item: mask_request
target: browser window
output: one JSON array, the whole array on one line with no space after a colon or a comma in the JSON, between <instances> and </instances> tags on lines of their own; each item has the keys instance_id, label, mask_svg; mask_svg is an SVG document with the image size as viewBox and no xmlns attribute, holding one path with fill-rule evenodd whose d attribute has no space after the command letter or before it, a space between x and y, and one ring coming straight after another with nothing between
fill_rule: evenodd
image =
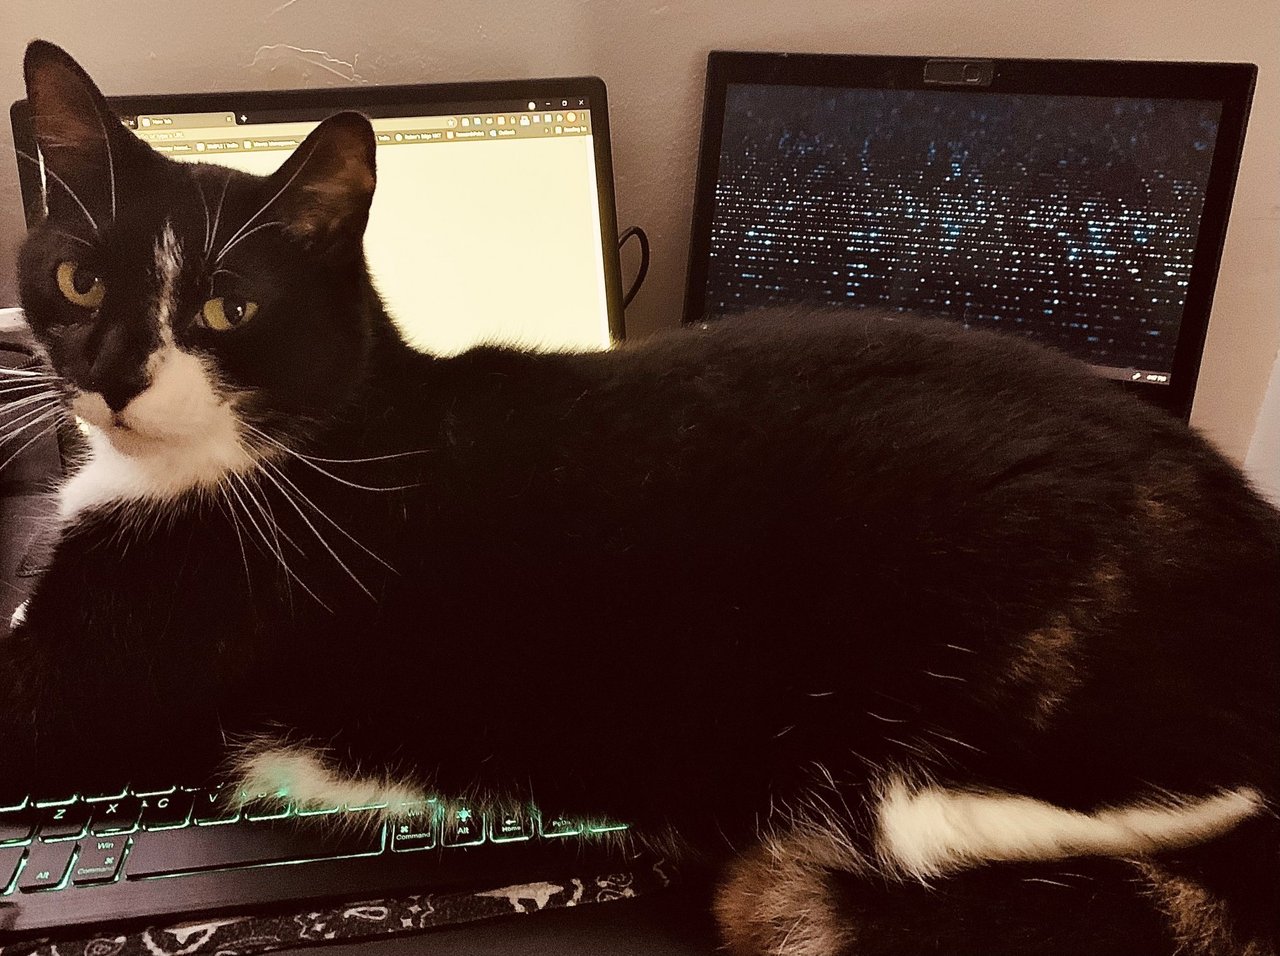
<instances>
[{"instance_id":1,"label":"browser window","mask_svg":"<svg viewBox=\"0 0 1280 956\"><path fill-rule=\"evenodd\" d=\"M377 144L378 184L365 237L366 253L374 282L402 334L417 349L446 356L485 342L553 349L601 349L610 341L590 103L577 99L526 103L451 104L451 113L430 112L373 118ZM318 124L320 118L226 112L139 115L122 118L139 137L175 160L216 163L260 175L272 173Z\"/></svg>"}]
</instances>

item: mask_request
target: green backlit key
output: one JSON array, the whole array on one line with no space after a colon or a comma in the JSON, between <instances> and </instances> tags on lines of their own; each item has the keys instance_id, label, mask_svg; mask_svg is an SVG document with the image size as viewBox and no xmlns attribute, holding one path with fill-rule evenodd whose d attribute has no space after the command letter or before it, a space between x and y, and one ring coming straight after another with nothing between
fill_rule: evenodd
<instances>
[{"instance_id":1,"label":"green backlit key","mask_svg":"<svg viewBox=\"0 0 1280 956\"><path fill-rule=\"evenodd\" d=\"M484 815L464 805L452 805L446 809L442 823L441 834L441 844L445 847L457 847L477 845L484 842L485 836Z\"/></svg>"},{"instance_id":2,"label":"green backlit key","mask_svg":"<svg viewBox=\"0 0 1280 956\"><path fill-rule=\"evenodd\" d=\"M193 810L196 793L177 791L172 793L142 797L142 806L141 827L145 830L160 830L181 828L189 824Z\"/></svg>"},{"instance_id":3,"label":"green backlit key","mask_svg":"<svg viewBox=\"0 0 1280 956\"><path fill-rule=\"evenodd\" d=\"M436 803L423 803L414 805L408 805L397 808L396 817L391 823L392 847L394 851L408 851L430 849L436 846L435 828L437 813Z\"/></svg>"},{"instance_id":4,"label":"green backlit key","mask_svg":"<svg viewBox=\"0 0 1280 956\"><path fill-rule=\"evenodd\" d=\"M73 841L59 843L36 843L30 848L28 861L18 880L18 888L23 892L34 892L58 889L64 887L77 847Z\"/></svg>"},{"instance_id":5,"label":"green backlit key","mask_svg":"<svg viewBox=\"0 0 1280 956\"><path fill-rule=\"evenodd\" d=\"M491 841L497 843L525 841L531 839L535 833L534 817L524 809L517 809L510 812L498 811L491 816L489 837Z\"/></svg>"},{"instance_id":6,"label":"green backlit key","mask_svg":"<svg viewBox=\"0 0 1280 956\"><path fill-rule=\"evenodd\" d=\"M92 812L91 806L82 800L77 799L64 804L47 806L39 809L39 825L38 834L41 840L50 841L72 840L77 839L85 833Z\"/></svg>"},{"instance_id":7,"label":"green backlit key","mask_svg":"<svg viewBox=\"0 0 1280 956\"><path fill-rule=\"evenodd\" d=\"M112 882L117 877L128 837L123 835L115 836L89 837L82 841L80 853L76 860L70 881L76 886Z\"/></svg>"},{"instance_id":8,"label":"green backlit key","mask_svg":"<svg viewBox=\"0 0 1280 956\"><path fill-rule=\"evenodd\" d=\"M237 822L240 818L240 807L220 788L198 791L195 795L193 817L195 823L199 826L208 826L230 824Z\"/></svg>"}]
</instances>

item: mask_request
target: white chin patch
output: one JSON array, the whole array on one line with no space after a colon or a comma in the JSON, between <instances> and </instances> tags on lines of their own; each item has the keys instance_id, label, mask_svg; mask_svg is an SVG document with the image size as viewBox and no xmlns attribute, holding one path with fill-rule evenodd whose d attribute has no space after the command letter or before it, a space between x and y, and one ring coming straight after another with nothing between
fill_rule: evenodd
<instances>
[{"instance_id":1,"label":"white chin patch","mask_svg":"<svg viewBox=\"0 0 1280 956\"><path fill-rule=\"evenodd\" d=\"M930 786L914 788L898 777L888 782L878 808L878 855L889 870L923 880L993 861L1047 861L1087 855L1137 857L1194 845L1226 833L1264 808L1260 795L1251 789L1225 790L1207 797L1140 802L1082 813L1016 794L949 790Z\"/></svg>"},{"instance_id":2,"label":"white chin patch","mask_svg":"<svg viewBox=\"0 0 1280 956\"><path fill-rule=\"evenodd\" d=\"M230 401L220 396L203 361L171 344L162 344L150 358L151 384L115 416L97 393L81 394L72 403L72 410L89 425L89 459L61 489L60 515L67 520L88 509L129 502L167 502L191 490L212 490L227 474L250 470L258 460L241 442L240 423Z\"/></svg>"}]
</instances>

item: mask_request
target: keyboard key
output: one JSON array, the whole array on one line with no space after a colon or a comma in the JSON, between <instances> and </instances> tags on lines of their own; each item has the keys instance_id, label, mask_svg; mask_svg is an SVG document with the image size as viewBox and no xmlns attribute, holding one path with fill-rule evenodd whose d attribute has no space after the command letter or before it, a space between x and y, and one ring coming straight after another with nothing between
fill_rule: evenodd
<instances>
[{"instance_id":1,"label":"keyboard key","mask_svg":"<svg viewBox=\"0 0 1280 956\"><path fill-rule=\"evenodd\" d=\"M0 847L26 843L30 840L38 820L38 811L30 806L19 809L12 809L5 811L0 811Z\"/></svg>"},{"instance_id":2,"label":"keyboard key","mask_svg":"<svg viewBox=\"0 0 1280 956\"><path fill-rule=\"evenodd\" d=\"M383 851L385 830L382 826L355 830L327 827L307 827L242 821L218 827L195 827L159 832L141 831L133 836L133 844L125 869L128 880L209 870L345 857L375 855Z\"/></svg>"},{"instance_id":3,"label":"keyboard key","mask_svg":"<svg viewBox=\"0 0 1280 956\"><path fill-rule=\"evenodd\" d=\"M194 804L195 794L181 791L175 793L141 797L142 804L141 827L147 830L160 830L180 828L189 824Z\"/></svg>"},{"instance_id":4,"label":"keyboard key","mask_svg":"<svg viewBox=\"0 0 1280 956\"><path fill-rule=\"evenodd\" d=\"M62 842L58 843L39 843L32 845L28 860L18 880L18 888L23 892L32 892L59 889L63 886L77 848L75 842Z\"/></svg>"},{"instance_id":5,"label":"keyboard key","mask_svg":"<svg viewBox=\"0 0 1280 956\"><path fill-rule=\"evenodd\" d=\"M582 833L582 827L579 821L560 815L544 816L540 822L540 829L542 837L551 838L576 836Z\"/></svg>"},{"instance_id":6,"label":"keyboard key","mask_svg":"<svg viewBox=\"0 0 1280 956\"><path fill-rule=\"evenodd\" d=\"M397 809L395 819L391 820L392 850L401 852L428 849L436 846L436 827L437 805L433 802L416 805L407 805Z\"/></svg>"},{"instance_id":7,"label":"keyboard key","mask_svg":"<svg viewBox=\"0 0 1280 956\"><path fill-rule=\"evenodd\" d=\"M485 837L484 826L484 815L464 805L451 805L445 811L441 829L441 842L443 847L455 847L477 845L483 842Z\"/></svg>"},{"instance_id":8,"label":"keyboard key","mask_svg":"<svg viewBox=\"0 0 1280 956\"><path fill-rule=\"evenodd\" d=\"M78 799L71 802L53 805L45 805L40 811L38 834L42 841L76 840L85 834L91 814L91 806L83 801Z\"/></svg>"},{"instance_id":9,"label":"keyboard key","mask_svg":"<svg viewBox=\"0 0 1280 956\"><path fill-rule=\"evenodd\" d=\"M102 801L122 798L128 795L128 789L123 786L116 786L84 791L81 795L87 801L93 803Z\"/></svg>"},{"instance_id":10,"label":"keyboard key","mask_svg":"<svg viewBox=\"0 0 1280 956\"><path fill-rule=\"evenodd\" d=\"M220 788L197 791L194 795L194 822L200 826L208 826L232 824L240 820L240 807Z\"/></svg>"},{"instance_id":11,"label":"keyboard key","mask_svg":"<svg viewBox=\"0 0 1280 956\"><path fill-rule=\"evenodd\" d=\"M25 852L25 848L20 846L0 848L0 896L8 892L13 882L19 865Z\"/></svg>"},{"instance_id":12,"label":"keyboard key","mask_svg":"<svg viewBox=\"0 0 1280 956\"><path fill-rule=\"evenodd\" d=\"M83 885L111 882L117 877L128 837L122 835L115 836L90 837L82 842L81 851L76 860L72 875L72 884Z\"/></svg>"},{"instance_id":13,"label":"keyboard key","mask_svg":"<svg viewBox=\"0 0 1280 956\"><path fill-rule=\"evenodd\" d=\"M534 835L534 817L524 809L518 809L512 812L496 812L491 816L489 837L491 841L499 843L523 841L531 839Z\"/></svg>"},{"instance_id":14,"label":"keyboard key","mask_svg":"<svg viewBox=\"0 0 1280 956\"><path fill-rule=\"evenodd\" d=\"M276 793L261 792L254 794L242 795L243 818L248 821L262 821L287 818L291 815L291 807L288 801L283 799Z\"/></svg>"},{"instance_id":15,"label":"keyboard key","mask_svg":"<svg viewBox=\"0 0 1280 956\"><path fill-rule=\"evenodd\" d=\"M107 800L90 802L92 813L90 832L95 835L106 835L132 832L137 829L143 803L138 797L127 796Z\"/></svg>"}]
</instances>

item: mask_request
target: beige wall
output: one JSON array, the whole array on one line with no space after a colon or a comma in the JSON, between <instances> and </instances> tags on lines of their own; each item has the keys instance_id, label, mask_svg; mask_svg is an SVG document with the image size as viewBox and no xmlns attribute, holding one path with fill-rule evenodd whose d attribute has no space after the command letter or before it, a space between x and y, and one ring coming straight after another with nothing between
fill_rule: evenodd
<instances>
[{"instance_id":1,"label":"beige wall","mask_svg":"<svg viewBox=\"0 0 1280 956\"><path fill-rule=\"evenodd\" d=\"M598 0L480 0L348 2L337 0L183 0L125 3L118 0L0 0L0 94L7 103L21 95L19 60L26 40L41 35L65 46L84 63L108 93L419 82L559 74L597 73L609 83L620 225L641 223L653 238L654 260L648 283L627 317L633 335L678 324L706 54L712 48L949 55L1243 60L1260 64L1260 78L1193 418L1233 458L1243 461L1253 441L1280 335L1280 0L934 0L708 0L697 2ZM7 125L0 135L0 305L15 303L11 262L23 228ZM1277 443L1255 443L1249 466L1280 476Z\"/></svg>"}]
</instances>

